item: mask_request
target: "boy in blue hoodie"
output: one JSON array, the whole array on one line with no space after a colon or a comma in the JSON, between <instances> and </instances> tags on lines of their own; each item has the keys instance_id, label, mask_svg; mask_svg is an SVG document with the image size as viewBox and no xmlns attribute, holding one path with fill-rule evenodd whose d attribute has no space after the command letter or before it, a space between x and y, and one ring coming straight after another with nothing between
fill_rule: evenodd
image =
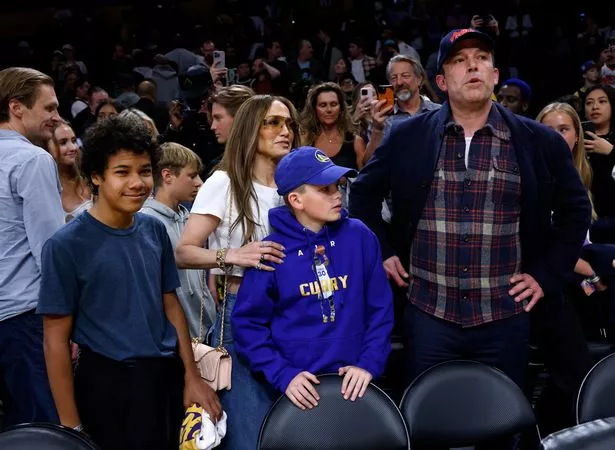
<instances>
[{"instance_id":1,"label":"boy in blue hoodie","mask_svg":"<svg viewBox=\"0 0 615 450\"><path fill-rule=\"evenodd\" d=\"M284 245L286 257L283 264L275 266L275 271L251 270L246 272L232 316L232 325L237 353L246 359L253 373L262 373L270 384L283 393L298 407L302 409L317 407L319 397L313 385L320 383L315 375L337 371L343 378L341 392L345 399L355 400L363 395L371 380L382 375L390 349L389 339L393 324L392 294L383 267L379 245L376 237L362 222L350 218L341 205L341 195L336 185L341 178L352 174L354 170L336 165L321 151L313 147L302 147L291 152L280 161L275 172L276 184L287 205L269 210L270 225L274 231L267 239Z\"/></svg>"}]
</instances>

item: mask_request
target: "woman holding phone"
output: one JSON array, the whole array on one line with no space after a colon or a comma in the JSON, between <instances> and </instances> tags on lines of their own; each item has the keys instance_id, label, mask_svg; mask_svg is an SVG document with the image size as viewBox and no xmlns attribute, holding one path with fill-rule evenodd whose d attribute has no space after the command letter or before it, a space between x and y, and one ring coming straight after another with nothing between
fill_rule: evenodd
<instances>
[{"instance_id":1,"label":"woman holding phone","mask_svg":"<svg viewBox=\"0 0 615 450\"><path fill-rule=\"evenodd\" d=\"M615 116L612 111L615 104L615 90L609 85L596 85L587 89L583 102L586 119L592 122L596 132L587 130L586 129L584 143L593 173L593 180L591 190L594 197L594 206L599 218L610 217L615 218L615 182L612 177L612 173L615 166L615 154L613 150L615 142Z\"/></svg>"},{"instance_id":2,"label":"woman holding phone","mask_svg":"<svg viewBox=\"0 0 615 450\"><path fill-rule=\"evenodd\" d=\"M357 133L355 137L355 146L358 154L365 154L366 148L369 141L369 127L371 123L371 115L370 113L372 101L377 100L377 88L371 81L365 81L356 86L353 92L353 100L351 112L353 122L358 126Z\"/></svg>"}]
</instances>

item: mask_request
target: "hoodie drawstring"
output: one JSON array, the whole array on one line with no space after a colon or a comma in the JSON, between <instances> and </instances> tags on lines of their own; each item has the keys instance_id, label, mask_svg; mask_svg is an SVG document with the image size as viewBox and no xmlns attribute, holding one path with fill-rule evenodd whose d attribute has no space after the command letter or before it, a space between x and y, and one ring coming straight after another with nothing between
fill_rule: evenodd
<instances>
[{"instance_id":1,"label":"hoodie drawstring","mask_svg":"<svg viewBox=\"0 0 615 450\"><path fill-rule=\"evenodd\" d=\"M329 230L328 226L325 225L326 242L326 246L331 246L331 242L332 242L329 234ZM334 258L329 258L329 265L331 269L330 271L333 275L332 278L335 278L337 273L334 268L333 259ZM339 293L340 307L344 305L344 296L343 289L341 289L337 291L338 295Z\"/></svg>"},{"instance_id":2,"label":"hoodie drawstring","mask_svg":"<svg viewBox=\"0 0 615 450\"><path fill-rule=\"evenodd\" d=\"M327 227L325 226L326 241L324 246L325 250L324 256L328 262L330 270L326 268L325 261L321 261L315 250L316 246L312 244L307 228L303 229L314 271L319 284L318 298L320 302L323 323L334 322L336 314L335 300L336 292L333 288L331 281L335 276L331 259L326 257L326 250L330 245L330 239ZM328 303L329 309L329 314L325 314L325 303ZM343 306L343 294L340 300L340 306ZM325 297L328 292L330 295ZM332 277L330 273L334 275Z\"/></svg>"}]
</instances>

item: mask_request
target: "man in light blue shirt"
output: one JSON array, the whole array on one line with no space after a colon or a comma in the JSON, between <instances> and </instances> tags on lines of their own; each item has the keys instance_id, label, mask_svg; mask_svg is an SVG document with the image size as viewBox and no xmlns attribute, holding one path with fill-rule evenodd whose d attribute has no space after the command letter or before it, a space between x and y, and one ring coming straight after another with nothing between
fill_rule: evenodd
<instances>
[{"instance_id":1,"label":"man in light blue shirt","mask_svg":"<svg viewBox=\"0 0 615 450\"><path fill-rule=\"evenodd\" d=\"M46 75L33 69L13 67L0 71L0 370L10 398L3 399L6 406L4 425L26 422L59 422L50 391L43 352L43 338L42 319L34 313L38 302L41 271L41 252L44 242L64 224L57 167L53 159L43 148L51 138L55 127L59 120L57 100L52 79Z\"/></svg>"}]
</instances>

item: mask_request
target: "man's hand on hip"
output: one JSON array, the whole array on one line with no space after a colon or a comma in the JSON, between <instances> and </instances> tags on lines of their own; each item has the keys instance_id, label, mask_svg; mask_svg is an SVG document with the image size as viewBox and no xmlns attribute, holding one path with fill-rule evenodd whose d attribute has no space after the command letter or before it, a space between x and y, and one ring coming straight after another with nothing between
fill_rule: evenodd
<instances>
[{"instance_id":1,"label":"man's hand on hip","mask_svg":"<svg viewBox=\"0 0 615 450\"><path fill-rule=\"evenodd\" d=\"M544 292L538 283L531 275L523 273L524 274L518 274L511 277L510 282L515 286L509 291L509 295L513 296L517 303L521 302L525 300L529 300L528 304L523 308L528 313L544 295Z\"/></svg>"}]
</instances>

